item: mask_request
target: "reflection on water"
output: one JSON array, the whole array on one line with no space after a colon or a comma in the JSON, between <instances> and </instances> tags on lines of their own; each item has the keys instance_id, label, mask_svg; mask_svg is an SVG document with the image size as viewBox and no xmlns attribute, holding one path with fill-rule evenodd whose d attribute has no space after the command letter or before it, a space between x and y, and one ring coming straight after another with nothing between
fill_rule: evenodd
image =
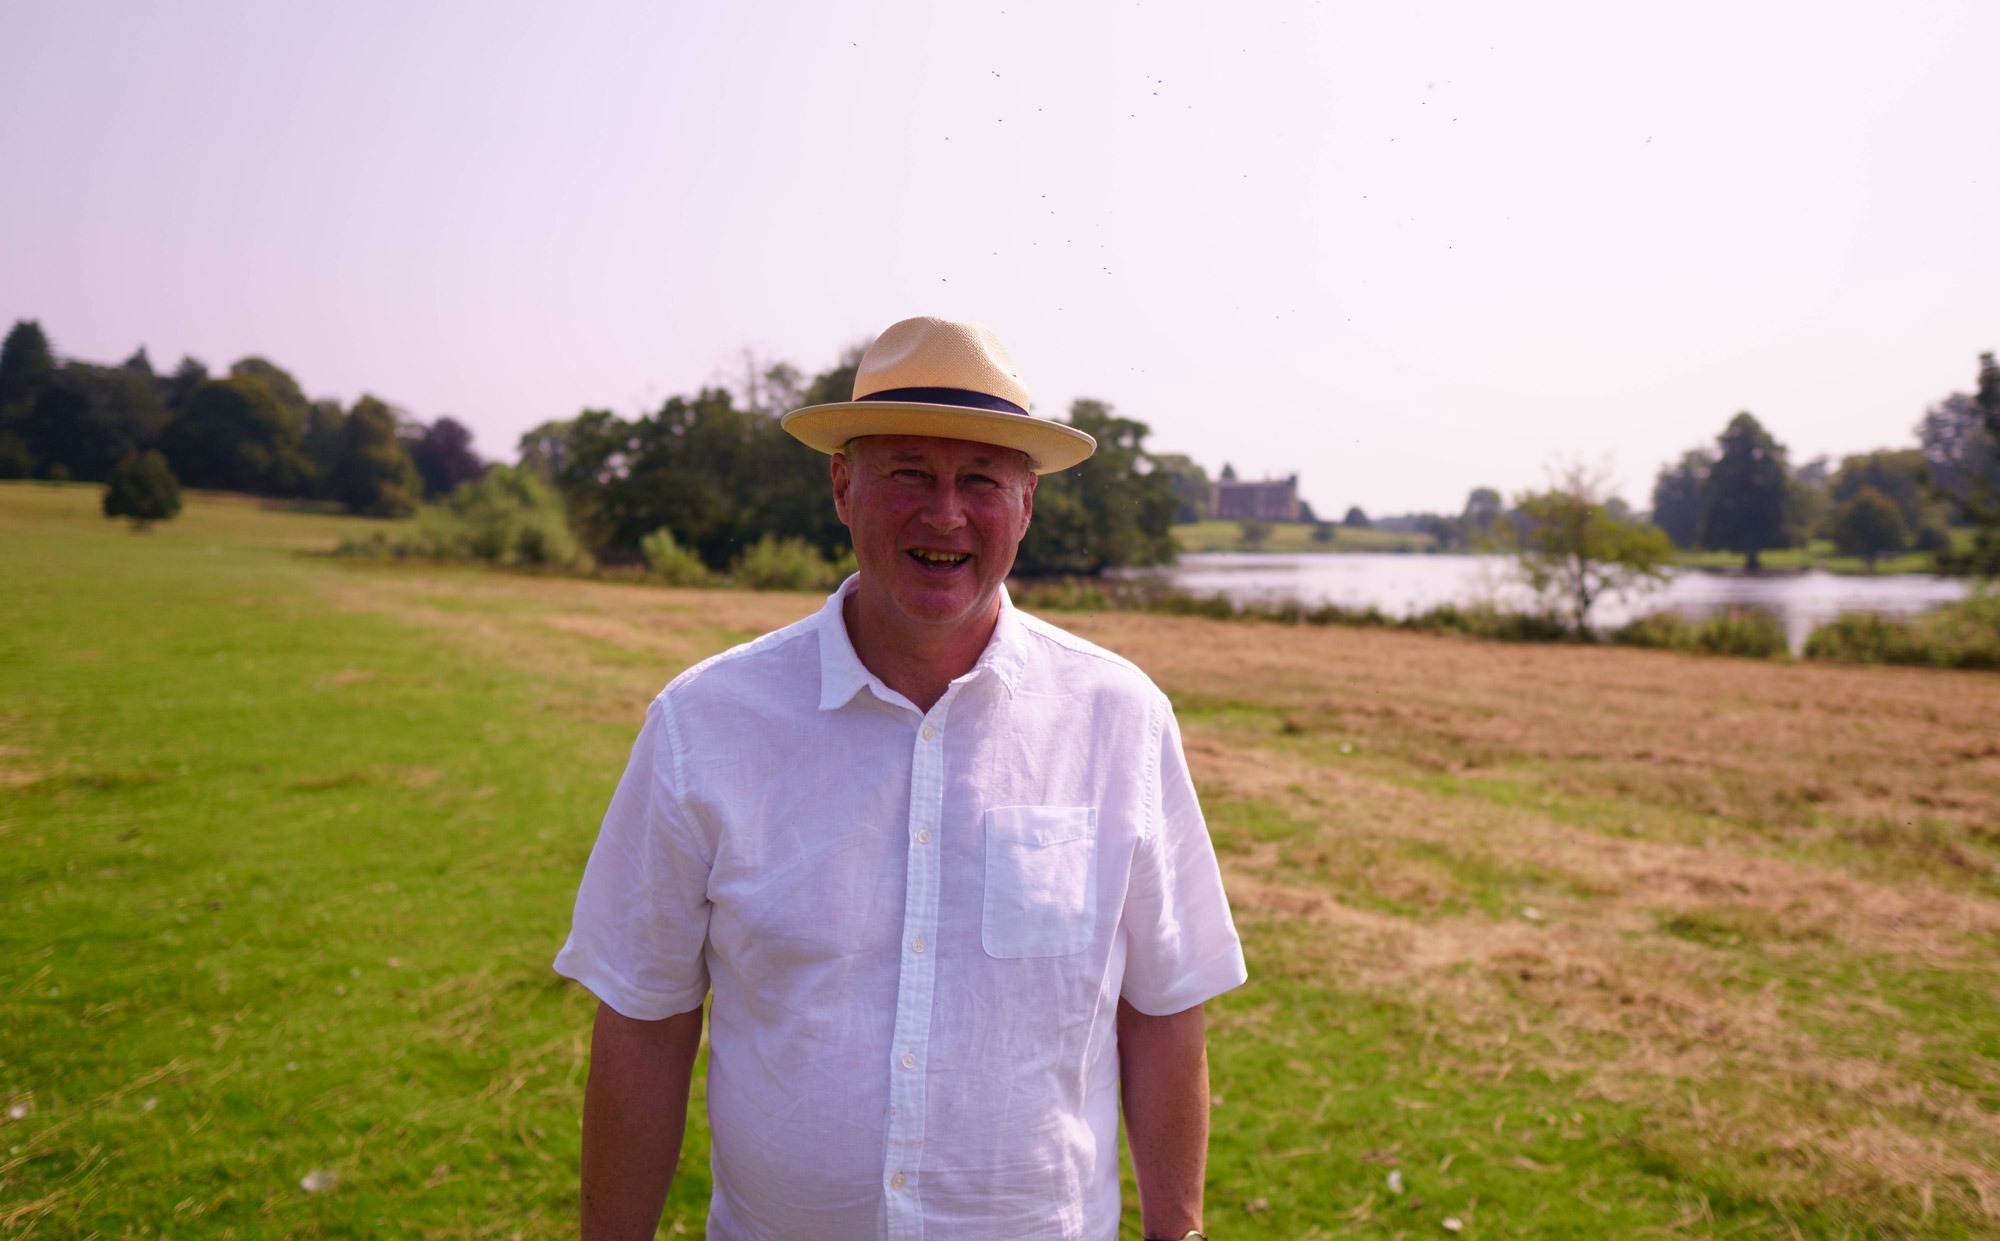
<instances>
[{"instance_id":1,"label":"reflection on water","mask_svg":"<svg viewBox=\"0 0 2000 1241\"><path fill-rule=\"evenodd\" d=\"M1411 615L1442 604L1490 603L1507 608L1529 607L1533 598L1515 579L1509 558L1490 556L1363 554L1198 553L1183 555L1178 566L1145 572L1161 575L1183 590L1199 595L1221 594L1238 602L1296 601L1362 607L1372 605L1391 615ZM1695 619L1734 608L1755 607L1771 612L1782 623L1794 652L1799 650L1813 627L1845 611L1868 611L1904 615L1965 597L1970 585L1964 580L1912 574L1849 576L1818 571L1753 577L1682 569L1666 585L1648 593L1606 599L1591 612L1596 627L1614 627L1640 614L1669 609Z\"/></svg>"}]
</instances>

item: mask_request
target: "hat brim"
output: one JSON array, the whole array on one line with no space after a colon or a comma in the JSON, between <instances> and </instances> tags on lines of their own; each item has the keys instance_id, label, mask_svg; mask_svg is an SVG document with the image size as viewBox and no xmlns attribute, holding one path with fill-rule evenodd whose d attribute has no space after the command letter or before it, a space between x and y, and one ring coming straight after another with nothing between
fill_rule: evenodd
<instances>
[{"instance_id":1,"label":"hat brim","mask_svg":"<svg viewBox=\"0 0 2000 1241\"><path fill-rule=\"evenodd\" d=\"M1075 428L1036 417L943 404L866 400L810 406L783 415L780 426L795 438L822 453L837 454L854 438L875 435L918 435L994 444L1026 453L1036 474L1060 471L1079 464L1093 454L1097 443L1092 436Z\"/></svg>"}]
</instances>

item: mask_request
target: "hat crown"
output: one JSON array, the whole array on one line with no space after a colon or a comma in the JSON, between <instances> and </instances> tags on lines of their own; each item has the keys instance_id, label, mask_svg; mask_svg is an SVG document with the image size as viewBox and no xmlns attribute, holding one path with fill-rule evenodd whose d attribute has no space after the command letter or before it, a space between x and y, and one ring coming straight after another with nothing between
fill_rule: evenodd
<instances>
[{"instance_id":1,"label":"hat crown","mask_svg":"<svg viewBox=\"0 0 2000 1241\"><path fill-rule=\"evenodd\" d=\"M878 393L911 388L955 388L1001 398L1025 410L1031 406L1029 395L1005 346L991 330L980 324L923 316L901 320L883 331L866 349L857 369L853 397L858 402Z\"/></svg>"}]
</instances>

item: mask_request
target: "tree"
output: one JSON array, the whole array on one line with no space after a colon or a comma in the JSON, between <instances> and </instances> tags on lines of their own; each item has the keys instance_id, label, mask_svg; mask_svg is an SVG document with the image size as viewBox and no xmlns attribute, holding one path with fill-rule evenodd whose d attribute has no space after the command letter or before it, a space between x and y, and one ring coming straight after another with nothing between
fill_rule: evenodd
<instances>
[{"instance_id":1,"label":"tree","mask_svg":"<svg viewBox=\"0 0 2000 1241\"><path fill-rule=\"evenodd\" d=\"M1503 532L1512 546L1522 578L1536 593L1567 613L1577 636L1587 636L1589 611L1605 596L1649 588L1665 580L1674 553L1666 533L1653 524L1617 518L1608 511L1603 478L1577 465L1558 471L1546 490L1518 495L1513 513L1501 520Z\"/></svg>"},{"instance_id":2,"label":"tree","mask_svg":"<svg viewBox=\"0 0 2000 1241\"><path fill-rule=\"evenodd\" d=\"M341 453L342 436L347 414L336 399L322 399L313 402L308 411L302 429L300 450L303 456L310 462L313 479L311 493L317 498L330 498L328 481Z\"/></svg>"},{"instance_id":3,"label":"tree","mask_svg":"<svg viewBox=\"0 0 2000 1241\"><path fill-rule=\"evenodd\" d=\"M1873 485L1863 485L1835 508L1833 520L1833 536L1837 550L1843 554L1859 556L1872 569L1878 555L1903 551L1909 546L1910 536L1903 514L1894 500Z\"/></svg>"},{"instance_id":4,"label":"tree","mask_svg":"<svg viewBox=\"0 0 2000 1241\"><path fill-rule=\"evenodd\" d=\"M1718 454L1703 487L1703 516L1699 540L1701 547L1744 554L1746 571L1758 571L1761 552L1794 544L1793 509L1785 450L1748 411L1737 413L1718 438Z\"/></svg>"},{"instance_id":5,"label":"tree","mask_svg":"<svg viewBox=\"0 0 2000 1241\"><path fill-rule=\"evenodd\" d=\"M1497 523L1502 515L1504 507L1503 499L1497 489L1479 486L1469 493L1460 517L1461 537L1465 542L1479 544L1490 541L1495 535Z\"/></svg>"},{"instance_id":6,"label":"tree","mask_svg":"<svg viewBox=\"0 0 2000 1241\"><path fill-rule=\"evenodd\" d=\"M2000 445L1988 430L1974 397L1961 392L1953 393L1929 408L1915 429L1927 471L1926 484L1933 496L1949 506L1951 519L1965 521L1967 504L1976 505L1984 493L2000 496Z\"/></svg>"},{"instance_id":7,"label":"tree","mask_svg":"<svg viewBox=\"0 0 2000 1241\"><path fill-rule=\"evenodd\" d=\"M1788 487L1794 529L1802 543L1817 537L1831 537L1831 515L1834 503L1831 491L1833 470L1828 457L1822 454L1792 471Z\"/></svg>"},{"instance_id":8,"label":"tree","mask_svg":"<svg viewBox=\"0 0 2000 1241\"><path fill-rule=\"evenodd\" d=\"M1955 503L1961 520L1975 528L1974 545L1966 554L1939 554L1939 566L1949 571L1978 573L1990 577L2000 577L2000 366L1992 352L1982 353L1975 395L1968 398L1957 394L1929 412L1919 429L1935 488Z\"/></svg>"},{"instance_id":9,"label":"tree","mask_svg":"<svg viewBox=\"0 0 2000 1241\"><path fill-rule=\"evenodd\" d=\"M1211 501L1212 485L1205 469L1185 454L1160 454L1152 457L1153 468L1163 474L1179 500L1175 518L1176 523L1189 523L1208 519Z\"/></svg>"},{"instance_id":10,"label":"tree","mask_svg":"<svg viewBox=\"0 0 2000 1241\"><path fill-rule=\"evenodd\" d=\"M1827 495L1835 517L1864 490L1872 488L1895 506L1906 541L1914 541L1922 551L1950 546L1944 516L1928 484L1928 468L1921 448L1882 451L1846 456L1827 484Z\"/></svg>"},{"instance_id":11,"label":"tree","mask_svg":"<svg viewBox=\"0 0 2000 1241\"><path fill-rule=\"evenodd\" d=\"M1041 476L1036 494L1034 516L1016 559L1015 572L1024 576L1059 574L1099 574L1109 567L1170 564L1175 556L1171 528L1180 504L1169 475L1155 467L1143 444L1151 429L1145 423L1116 415L1108 403L1086 398L1072 402L1068 424L1094 436L1097 452L1075 468Z\"/></svg>"},{"instance_id":12,"label":"tree","mask_svg":"<svg viewBox=\"0 0 2000 1241\"><path fill-rule=\"evenodd\" d=\"M32 477L38 465L28 442L27 422L38 398L52 380L57 366L47 338L37 321L17 320L0 346L0 478Z\"/></svg>"},{"instance_id":13,"label":"tree","mask_svg":"<svg viewBox=\"0 0 2000 1241\"><path fill-rule=\"evenodd\" d=\"M340 446L328 480L330 495L354 514L381 517L402 517L414 512L424 485L398 434L398 421L394 411L378 398L364 394L350 410L342 426Z\"/></svg>"},{"instance_id":14,"label":"tree","mask_svg":"<svg viewBox=\"0 0 2000 1241\"><path fill-rule=\"evenodd\" d=\"M1363 510L1357 505L1349 508L1343 518L1341 524L1346 527L1356 529L1371 529L1373 524Z\"/></svg>"},{"instance_id":15,"label":"tree","mask_svg":"<svg viewBox=\"0 0 2000 1241\"><path fill-rule=\"evenodd\" d=\"M441 417L408 442L409 454L423 481L424 494L427 499L449 494L461 483L478 479L485 471L486 465L472 449L472 432L449 415Z\"/></svg>"},{"instance_id":16,"label":"tree","mask_svg":"<svg viewBox=\"0 0 2000 1241\"><path fill-rule=\"evenodd\" d=\"M186 407L167 425L161 445L174 471L186 486L272 495L297 495L309 480L313 469L301 450L301 429L296 419L260 378L246 374L202 382L187 399Z\"/></svg>"},{"instance_id":17,"label":"tree","mask_svg":"<svg viewBox=\"0 0 2000 1241\"><path fill-rule=\"evenodd\" d=\"M104 367L72 360L61 365L36 398L21 425L28 447L44 472L60 466L71 479L106 481L119 462L134 452L155 448L169 416L150 377L128 366Z\"/></svg>"},{"instance_id":18,"label":"tree","mask_svg":"<svg viewBox=\"0 0 2000 1241\"><path fill-rule=\"evenodd\" d=\"M206 365L190 356L184 356L172 374L159 381L162 398L170 410L176 414L184 411L196 390L210 378Z\"/></svg>"},{"instance_id":19,"label":"tree","mask_svg":"<svg viewBox=\"0 0 2000 1241\"><path fill-rule=\"evenodd\" d=\"M1651 521L1664 531L1676 547L1690 549L1698 546L1704 519L1704 505L1708 477L1715 464L1715 454L1704 447L1686 452L1678 463L1662 468L1656 479L1652 496Z\"/></svg>"},{"instance_id":20,"label":"tree","mask_svg":"<svg viewBox=\"0 0 2000 1241\"><path fill-rule=\"evenodd\" d=\"M146 530L152 522L170 520L180 511L182 504L178 483L164 456L157 451L129 454L114 468L102 499L102 509L107 518L127 517L135 532Z\"/></svg>"}]
</instances>

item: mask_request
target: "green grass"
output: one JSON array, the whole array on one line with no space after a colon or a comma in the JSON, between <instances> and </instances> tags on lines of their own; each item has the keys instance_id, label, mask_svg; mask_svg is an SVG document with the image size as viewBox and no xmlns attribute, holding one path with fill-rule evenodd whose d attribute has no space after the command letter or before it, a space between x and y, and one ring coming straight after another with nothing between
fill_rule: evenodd
<instances>
[{"instance_id":1,"label":"green grass","mask_svg":"<svg viewBox=\"0 0 2000 1241\"><path fill-rule=\"evenodd\" d=\"M812 606L807 598L685 592L428 566L343 563L301 553L373 524L192 495L182 518L141 536L96 516L94 487L0 485L0 1237L569 1236L590 998L549 971L588 848L650 692L689 662ZM1246 688L1240 697L1180 695L1188 736L1307 766L1314 778L1268 794L1204 785L1219 851L1245 875L1275 874L1359 922L1252 899L1238 911L1255 981L1214 1004L1210 1231L1228 1238L1444 1236L1447 1217L1468 1237L1980 1235L1980 1220L1941 1198L1935 1213L1903 1191L1801 1192L1800 1153L1759 1129L1756 1093L1672 1078L1651 1092L1617 1086L1615 1038L1566 1027L1539 957L1501 957L1496 993L1397 986L1399 933L1478 925L1527 936L1560 963L1566 910L1616 909L1618 896L1498 830L1536 814L1615 838L1636 815L1622 795L1548 792L1570 767L1535 768L1480 739L1442 740L1403 717L1262 701ZM1832 1047L1950 1087L1992 1116L2000 1027L1990 973L1828 952L1812 925L1718 904L1661 916L1656 938L1712 958L1715 986L1739 997L1791 996ZM708 1192L700 1105L662 1232L699 1236ZM1726 816L1647 807L1648 841L1741 830ZM1942 1110L1936 1133L1977 1153L1987 1120ZM1823 994L1866 996L1877 1008L1837 1022L1806 1002ZM1706 1119L1719 1114L1771 1140L1715 1142ZM1555 911L1548 926L1521 922L1528 904ZM1802 1084L1793 1117L1821 1106Z\"/></svg>"},{"instance_id":2,"label":"green grass","mask_svg":"<svg viewBox=\"0 0 2000 1241\"><path fill-rule=\"evenodd\" d=\"M95 489L0 488L0 571L10 584L0 644L0 731L9 777L0 818L0 1091L23 1116L0 1131L0 1234L209 1236L560 1233L570 1218L587 1000L548 971L582 861L630 736L550 711L534 681L407 623L327 607L308 582L326 570L289 550L348 523L193 499L183 520L138 537L89 513ZM699 1140L675 1209L698 1220L705 1176ZM315 1170L339 1178L331 1192L299 1187Z\"/></svg>"},{"instance_id":3,"label":"green grass","mask_svg":"<svg viewBox=\"0 0 2000 1241\"><path fill-rule=\"evenodd\" d=\"M1760 556L1761 567L1771 570L1794 571L1814 569L1837 574L1932 573L1937 571L1934 557L1929 552L1913 552L1881 557L1871 567L1858 557L1837 554L1830 539L1812 539L1807 546L1767 551ZM1685 567L1720 569L1740 569L1745 561L1742 555L1728 552L1682 551L1677 554L1676 563ZM1950 531L1954 548L1962 552L1971 548L1974 533L1969 529L1954 529Z\"/></svg>"},{"instance_id":4,"label":"green grass","mask_svg":"<svg viewBox=\"0 0 2000 1241\"><path fill-rule=\"evenodd\" d=\"M1322 542L1315 539L1316 525L1305 522L1271 522L1268 535L1258 546L1245 545L1242 525L1236 521L1210 520L1173 526L1172 532L1177 548L1184 552L1251 551L1295 553L1412 553L1432 550L1435 541L1430 535L1332 526L1332 540Z\"/></svg>"}]
</instances>

